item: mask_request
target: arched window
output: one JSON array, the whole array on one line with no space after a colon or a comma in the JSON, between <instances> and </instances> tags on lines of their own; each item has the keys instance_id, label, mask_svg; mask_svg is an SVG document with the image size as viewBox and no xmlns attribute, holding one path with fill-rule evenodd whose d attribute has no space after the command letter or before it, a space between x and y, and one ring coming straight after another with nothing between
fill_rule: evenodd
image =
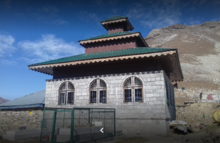
<instances>
[{"instance_id":1,"label":"arched window","mask_svg":"<svg viewBox=\"0 0 220 143\"><path fill-rule=\"evenodd\" d=\"M107 90L106 83L101 79L96 79L92 81L90 85L90 103L107 103L106 90Z\"/></svg>"},{"instance_id":2,"label":"arched window","mask_svg":"<svg viewBox=\"0 0 220 143\"><path fill-rule=\"evenodd\" d=\"M132 76L125 80L123 87L124 87L124 102L143 102L143 86L142 82L139 78L135 77Z\"/></svg>"},{"instance_id":3,"label":"arched window","mask_svg":"<svg viewBox=\"0 0 220 143\"><path fill-rule=\"evenodd\" d=\"M71 104L75 103L74 102L74 87L72 83L68 82L64 82L63 85L62 83L59 89L59 96L58 101L60 105Z\"/></svg>"}]
</instances>

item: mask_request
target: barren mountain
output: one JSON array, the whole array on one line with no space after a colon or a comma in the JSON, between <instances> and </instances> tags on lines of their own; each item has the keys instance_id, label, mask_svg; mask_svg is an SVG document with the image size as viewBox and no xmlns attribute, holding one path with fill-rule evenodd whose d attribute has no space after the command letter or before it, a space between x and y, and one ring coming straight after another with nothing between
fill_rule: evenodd
<instances>
[{"instance_id":1,"label":"barren mountain","mask_svg":"<svg viewBox=\"0 0 220 143\"><path fill-rule=\"evenodd\" d=\"M0 98L0 104L4 103L10 101L1 97Z\"/></svg>"},{"instance_id":2,"label":"barren mountain","mask_svg":"<svg viewBox=\"0 0 220 143\"><path fill-rule=\"evenodd\" d=\"M194 88L215 90L220 92L220 21L216 22L206 22L200 25L184 25L178 24L170 26L165 28L155 29L151 31L149 35L145 39L147 43L148 43L150 47L173 48L178 48L179 56L181 64L182 72L183 70L184 81L178 83L179 87L183 86L189 88Z\"/></svg>"}]
</instances>

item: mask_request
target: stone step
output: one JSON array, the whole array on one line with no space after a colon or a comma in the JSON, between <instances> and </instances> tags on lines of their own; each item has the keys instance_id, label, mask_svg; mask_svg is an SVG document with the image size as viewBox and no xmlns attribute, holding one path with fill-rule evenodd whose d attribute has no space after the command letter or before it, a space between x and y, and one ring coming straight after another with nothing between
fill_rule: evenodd
<instances>
[{"instance_id":1,"label":"stone step","mask_svg":"<svg viewBox=\"0 0 220 143\"><path fill-rule=\"evenodd\" d=\"M91 140L91 136L94 140L95 139L101 138L107 136L107 132L106 134L104 134L100 132L92 132L94 133L89 134L91 133L78 134L74 135L75 141L77 142L81 141L80 142L82 141ZM70 141L70 135L56 135L56 142L65 142Z\"/></svg>"},{"instance_id":2,"label":"stone step","mask_svg":"<svg viewBox=\"0 0 220 143\"><path fill-rule=\"evenodd\" d=\"M90 133L90 127L85 127L81 128L74 128L74 134L81 134ZM58 134L61 135L70 135L71 129L69 128L59 128ZM100 132L100 129L103 127L99 126L101 127L91 127L91 132Z\"/></svg>"},{"instance_id":3,"label":"stone step","mask_svg":"<svg viewBox=\"0 0 220 143\"><path fill-rule=\"evenodd\" d=\"M56 142L65 142L70 141L70 135L56 135Z\"/></svg>"},{"instance_id":4,"label":"stone step","mask_svg":"<svg viewBox=\"0 0 220 143\"><path fill-rule=\"evenodd\" d=\"M41 129L35 129L31 130L21 130L11 131L7 131L6 134L2 135L3 139L14 141L21 141L34 139L39 138L40 140L40 137ZM43 131L42 134L44 136L48 135L51 133L48 131Z\"/></svg>"}]
</instances>

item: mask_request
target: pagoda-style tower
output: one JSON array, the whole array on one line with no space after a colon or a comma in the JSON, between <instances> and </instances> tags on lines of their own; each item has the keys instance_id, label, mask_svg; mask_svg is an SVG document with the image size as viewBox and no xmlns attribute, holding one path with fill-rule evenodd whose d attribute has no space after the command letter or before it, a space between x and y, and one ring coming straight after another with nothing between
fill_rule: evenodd
<instances>
[{"instance_id":1,"label":"pagoda-style tower","mask_svg":"<svg viewBox=\"0 0 220 143\"><path fill-rule=\"evenodd\" d=\"M101 21L101 23L103 26L108 32L108 34L102 35L95 37L83 40L80 40L79 43L81 45L85 48L85 52L86 54L90 53L94 53L110 51L126 49L130 48L141 47L148 47L148 45L145 41L140 32L127 32L134 29L127 17L117 16L114 17L110 18L103 21Z\"/></svg>"},{"instance_id":2,"label":"pagoda-style tower","mask_svg":"<svg viewBox=\"0 0 220 143\"><path fill-rule=\"evenodd\" d=\"M140 32L128 32L134 29L127 17L116 16L100 22L109 33L102 35L78 41L85 49L85 54L76 55L29 65L29 69L43 73L48 74L54 77L46 81L45 107L52 108L115 108L115 122L108 122L111 128L104 127L104 132L111 133L121 132L127 137L139 134L149 136L151 135L148 133L166 135L170 132L170 121L176 119L175 110L175 102L174 89L171 81L182 81L183 77L177 49L161 48L150 48L143 38ZM100 121L104 124L105 120ZM89 123L90 121L90 112L89 115ZM113 130L113 124L115 125ZM54 116L56 115L54 111Z\"/></svg>"}]
</instances>

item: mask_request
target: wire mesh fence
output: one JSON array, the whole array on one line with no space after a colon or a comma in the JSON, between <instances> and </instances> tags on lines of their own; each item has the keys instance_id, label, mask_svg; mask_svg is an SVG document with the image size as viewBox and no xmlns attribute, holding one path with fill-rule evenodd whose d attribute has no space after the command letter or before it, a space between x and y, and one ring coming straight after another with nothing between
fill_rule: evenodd
<instances>
[{"instance_id":1,"label":"wire mesh fence","mask_svg":"<svg viewBox=\"0 0 220 143\"><path fill-rule=\"evenodd\" d=\"M41 134L41 142L64 143L62 142L78 143L107 138L115 136L115 109L111 108L77 108L69 109L49 108L45 108L44 111L42 123Z\"/></svg>"}]
</instances>

